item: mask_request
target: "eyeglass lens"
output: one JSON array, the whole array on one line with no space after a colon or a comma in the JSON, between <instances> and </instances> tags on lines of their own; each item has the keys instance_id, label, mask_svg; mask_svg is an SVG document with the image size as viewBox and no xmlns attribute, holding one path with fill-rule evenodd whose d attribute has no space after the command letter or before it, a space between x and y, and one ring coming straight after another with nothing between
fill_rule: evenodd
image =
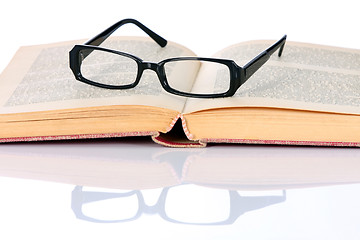
<instances>
[{"instance_id":1,"label":"eyeglass lens","mask_svg":"<svg viewBox=\"0 0 360 240\"><path fill-rule=\"evenodd\" d=\"M91 81L102 84L113 86L123 86L133 84L137 78L138 66L136 61L128 57L121 55L105 51L97 50L83 50L80 53L80 57L82 53L83 54L88 56L82 61L81 68L81 73L83 77ZM88 51L92 51L91 54L87 55L86 52L90 52Z\"/></svg>"}]
</instances>

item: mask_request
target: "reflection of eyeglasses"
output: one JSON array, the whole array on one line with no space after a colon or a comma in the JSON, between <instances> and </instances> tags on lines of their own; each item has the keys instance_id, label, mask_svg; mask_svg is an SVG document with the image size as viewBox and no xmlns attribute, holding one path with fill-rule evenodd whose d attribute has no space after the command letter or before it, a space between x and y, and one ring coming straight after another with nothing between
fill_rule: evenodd
<instances>
[{"instance_id":1,"label":"reflection of eyeglasses","mask_svg":"<svg viewBox=\"0 0 360 240\"><path fill-rule=\"evenodd\" d=\"M258 209L285 201L287 196L284 190L282 196L248 196L242 197L238 192L222 189L214 189L190 185L182 185L163 189L156 204L153 206L146 205L141 191L109 192L105 192L83 191L82 187L76 186L72 193L72 208L77 218L88 221L102 223L109 223L133 221L139 218L143 213L158 214L165 220L175 223L203 225L216 225L231 224L235 222L239 216L249 211Z\"/></svg>"},{"instance_id":2,"label":"reflection of eyeglasses","mask_svg":"<svg viewBox=\"0 0 360 240\"><path fill-rule=\"evenodd\" d=\"M104 48L97 47L103 42L116 30L121 26L127 23L133 23L144 31L155 41L162 47L166 47L167 41L155 33L139 22L133 19L125 19L113 25L83 45L75 45L70 52L70 67L74 74L76 79L88 84L102 88L113 89L127 89L134 88L139 82L144 70L149 69L156 72L162 86L167 92L178 95L188 97L206 98L227 97L233 96L239 87L249 79L270 57L276 50L280 48L278 55L280 57L286 41L286 35L252 60L243 67L238 66L234 61L225 59L206 58L194 57L182 57L166 59L158 63L146 62L136 56L126 53ZM179 83L179 79L186 81L186 74L183 78L178 76L174 77L171 73L174 68L181 69L180 73L185 73L190 71L190 69L196 69L201 65L206 65L215 70L218 80L222 82L221 86L217 87L213 91L197 90L193 89L191 84L187 84Z\"/></svg>"}]
</instances>

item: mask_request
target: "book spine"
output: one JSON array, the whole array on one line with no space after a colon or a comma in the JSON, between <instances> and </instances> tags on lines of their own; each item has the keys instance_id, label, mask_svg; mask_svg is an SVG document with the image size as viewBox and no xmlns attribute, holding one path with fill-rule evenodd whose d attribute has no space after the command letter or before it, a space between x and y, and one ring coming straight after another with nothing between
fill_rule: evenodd
<instances>
[{"instance_id":1,"label":"book spine","mask_svg":"<svg viewBox=\"0 0 360 240\"><path fill-rule=\"evenodd\" d=\"M176 118L174 118L169 127L167 130L167 132L171 131L176 123L180 120L181 122L182 127L185 134L188 139L191 140L193 139L193 136L189 131L187 127L185 119L183 115L182 114L178 114Z\"/></svg>"},{"instance_id":2,"label":"book spine","mask_svg":"<svg viewBox=\"0 0 360 240\"><path fill-rule=\"evenodd\" d=\"M178 114L173 120L170 124L168 128L166 133L158 133L158 135L154 136L152 136L153 141L159 144L167 147L188 148L198 148L205 147L207 143L203 143L199 141L195 141L191 139L193 139L193 135L189 132L184 116L182 114ZM175 123L176 125L179 121L181 122L181 126L182 128L183 134L180 133L175 130L174 129Z\"/></svg>"}]
</instances>

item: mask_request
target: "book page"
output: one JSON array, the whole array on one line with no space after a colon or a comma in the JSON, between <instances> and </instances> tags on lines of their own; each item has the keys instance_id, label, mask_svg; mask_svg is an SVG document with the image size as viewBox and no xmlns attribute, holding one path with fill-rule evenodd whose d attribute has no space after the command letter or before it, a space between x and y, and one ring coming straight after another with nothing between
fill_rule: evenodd
<instances>
[{"instance_id":1,"label":"book page","mask_svg":"<svg viewBox=\"0 0 360 240\"><path fill-rule=\"evenodd\" d=\"M214 99L188 99L184 112L187 113L212 108L237 107L273 107L344 113L360 114L360 50L356 50L291 42L286 42L282 56L278 57L276 51L272 56L248 81L239 88L233 97ZM214 57L234 60L239 66L243 66L260 53L272 45L276 41L254 41L231 46L217 53ZM214 89L219 85L227 84L219 73L214 73L212 69L201 69L202 75L198 76L195 85L200 88L211 85Z\"/></svg>"},{"instance_id":2,"label":"book page","mask_svg":"<svg viewBox=\"0 0 360 240\"><path fill-rule=\"evenodd\" d=\"M123 90L104 89L86 84L76 80L69 66L69 52L75 44L81 44L85 41L75 41L53 44L23 47L19 50L12 61L0 76L0 113L11 113L50 110L97 106L112 105L142 105L158 107L181 111L187 98L177 96L164 91L156 73L150 70L144 71L139 83L135 88ZM147 62L159 62L167 58L182 56L195 56L193 52L180 45L170 42L163 48L156 44L152 39L144 37L113 37L104 42L101 47L108 48L132 54ZM115 68L107 70L107 74L123 74L126 69ZM193 80L198 68L187 72L187 79ZM101 65L105 59L99 59L98 63L92 63Z\"/></svg>"}]
</instances>

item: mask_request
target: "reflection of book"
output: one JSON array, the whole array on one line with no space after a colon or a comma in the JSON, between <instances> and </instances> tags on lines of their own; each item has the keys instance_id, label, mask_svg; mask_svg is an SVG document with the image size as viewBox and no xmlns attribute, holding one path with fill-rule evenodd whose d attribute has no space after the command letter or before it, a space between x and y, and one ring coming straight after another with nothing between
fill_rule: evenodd
<instances>
[{"instance_id":1,"label":"reflection of book","mask_svg":"<svg viewBox=\"0 0 360 240\"><path fill-rule=\"evenodd\" d=\"M73 143L53 143L17 145L0 145L0 176L34 179L59 182L77 185L121 189L144 189L166 187L189 183L216 188L244 190L249 189L285 189L293 187L299 187L360 182L360 153L354 149L315 148L260 146L244 146L240 148L233 146L220 146L212 148L198 149L173 149L161 148L142 138L136 140L133 138L121 141L95 141L95 143L83 142L78 142L75 148Z\"/></svg>"},{"instance_id":2,"label":"reflection of book","mask_svg":"<svg viewBox=\"0 0 360 240\"><path fill-rule=\"evenodd\" d=\"M183 181L201 185L219 188L236 189L286 189L296 187L303 187L350 183L356 183L360 181L360 154L354 148L352 152L347 149L336 149L332 148L328 149L287 147L288 148L272 147L259 148L250 146L237 152L235 148L230 149L226 152L209 151L205 154L192 155L188 157L187 162L188 169L185 167L183 171Z\"/></svg>"},{"instance_id":3,"label":"reflection of book","mask_svg":"<svg viewBox=\"0 0 360 240\"><path fill-rule=\"evenodd\" d=\"M359 64L360 51L307 44L287 42L281 58L274 56L240 88L234 97L215 99L197 99L180 97L166 93L161 87L156 75L150 72L145 72L139 85L132 89L124 90L109 90L86 85L75 80L68 66L68 52L77 42L66 42L56 44L26 47L21 48L0 77L0 142L21 141L128 136L152 136L155 141L166 145L179 146L199 146L209 142L290 144L360 146L360 68ZM158 62L166 58L178 56L195 56L192 52L184 47L171 42L163 49L149 39L120 37L107 40L102 46L131 53L147 61ZM255 41L234 45L218 52L214 57L234 59L241 66L275 41ZM195 81L200 87L215 87L220 83L217 78L221 74L205 68L189 70L187 80ZM177 131L170 131L177 121L183 127L186 137L192 141L183 141L176 137ZM121 70L113 69L114 74L122 74ZM173 74L177 74L175 65Z\"/></svg>"},{"instance_id":4,"label":"reflection of book","mask_svg":"<svg viewBox=\"0 0 360 240\"><path fill-rule=\"evenodd\" d=\"M154 161L151 156L154 153L153 144L146 145L139 149L138 144L126 143L125 149L117 146L119 142L97 141L92 145L77 143L75 149L73 144L59 143L46 143L45 145L29 144L30 145L3 146L0 150L0 176L51 181L86 186L127 189L144 189L162 187L177 185L179 182L177 175L173 172L172 167L169 163Z\"/></svg>"}]
</instances>

